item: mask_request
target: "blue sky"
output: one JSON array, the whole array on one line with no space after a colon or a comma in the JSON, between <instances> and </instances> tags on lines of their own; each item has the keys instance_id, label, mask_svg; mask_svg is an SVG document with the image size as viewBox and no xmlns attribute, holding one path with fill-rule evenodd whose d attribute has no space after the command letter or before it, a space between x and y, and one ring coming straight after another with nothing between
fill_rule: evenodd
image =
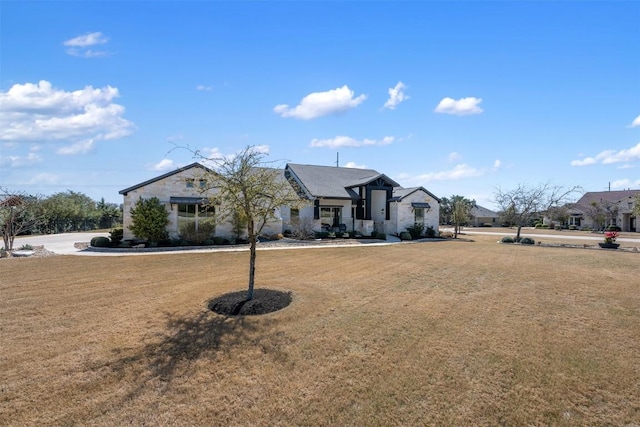
<instances>
[{"instance_id":1,"label":"blue sky","mask_svg":"<svg viewBox=\"0 0 640 427\"><path fill-rule=\"evenodd\" d=\"M261 146L271 161L324 165L339 165L377 169L406 187L422 185L438 196L462 195L492 209L496 186L506 190L521 184L581 185L586 192L640 187L640 1L405 1L318 2L302 1L262 2L174 1L2 1L0 5L0 187L47 195L68 189L121 204L118 191L194 161L190 151L173 147L184 145L211 155L230 155L248 145Z\"/></svg>"}]
</instances>

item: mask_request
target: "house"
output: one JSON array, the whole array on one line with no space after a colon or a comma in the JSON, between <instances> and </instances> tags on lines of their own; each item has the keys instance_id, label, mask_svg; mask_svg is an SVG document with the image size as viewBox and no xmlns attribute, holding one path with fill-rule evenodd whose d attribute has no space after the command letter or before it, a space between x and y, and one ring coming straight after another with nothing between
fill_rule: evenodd
<instances>
[{"instance_id":1,"label":"house","mask_svg":"<svg viewBox=\"0 0 640 427\"><path fill-rule=\"evenodd\" d=\"M470 212L470 218L469 225L475 227L491 227L500 226L499 218L499 214L487 208L483 207L479 205L475 205Z\"/></svg>"},{"instance_id":2,"label":"house","mask_svg":"<svg viewBox=\"0 0 640 427\"><path fill-rule=\"evenodd\" d=\"M638 227L638 219L633 214L636 198L640 194L640 190L622 190L615 191L587 192L576 202L568 206L568 226L574 226L579 229L587 228L594 229L600 229L608 225L618 226L623 231L640 232L640 227Z\"/></svg>"},{"instance_id":3,"label":"house","mask_svg":"<svg viewBox=\"0 0 640 427\"><path fill-rule=\"evenodd\" d=\"M296 222L298 218L313 218L316 229L342 228L369 236L373 230L387 234L398 234L416 223L422 223L425 228L430 226L437 230L439 215L439 207L440 199L422 187L410 188L405 189L389 177L375 170L339 167L295 164L286 164L284 174L300 196L310 201L311 205L287 216L283 209L283 219L285 226Z\"/></svg>"},{"instance_id":4,"label":"house","mask_svg":"<svg viewBox=\"0 0 640 427\"><path fill-rule=\"evenodd\" d=\"M398 234L418 222L427 227L432 226L437 231L440 199L422 187L404 189L391 178L374 170L297 164L286 164L282 177L290 183L301 198L309 201L309 205L299 209L282 206L276 214L276 219L265 225L264 234L276 234L292 228L304 217L311 222L316 231L332 229L344 231L355 231L369 236L373 230L387 234ZM129 229L131 222L131 210L140 198L147 199L156 196L169 212L168 235L173 238L180 236L182 227L193 223L197 229L199 223L215 217L216 205L208 202L215 194L215 190L207 189L202 176L211 170L198 163L194 163L119 191L124 197L123 210L124 239L135 238ZM215 235L223 237L233 236L233 226L229 221L216 224Z\"/></svg>"}]
</instances>

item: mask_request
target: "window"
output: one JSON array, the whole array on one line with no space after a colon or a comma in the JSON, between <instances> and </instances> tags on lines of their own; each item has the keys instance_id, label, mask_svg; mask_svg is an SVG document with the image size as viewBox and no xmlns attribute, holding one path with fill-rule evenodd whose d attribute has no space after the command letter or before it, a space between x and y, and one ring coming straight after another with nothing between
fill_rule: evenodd
<instances>
[{"instance_id":1,"label":"window","mask_svg":"<svg viewBox=\"0 0 640 427\"><path fill-rule=\"evenodd\" d=\"M210 205L184 204L178 204L178 229L182 234L182 230L193 227L192 228L197 232L205 223L209 225L213 226L215 214L215 207Z\"/></svg>"},{"instance_id":2,"label":"window","mask_svg":"<svg viewBox=\"0 0 640 427\"><path fill-rule=\"evenodd\" d=\"M342 207L320 207L320 219L322 224L327 224L332 227L338 227L339 224L342 223L341 218Z\"/></svg>"},{"instance_id":3,"label":"window","mask_svg":"<svg viewBox=\"0 0 640 427\"><path fill-rule=\"evenodd\" d=\"M414 222L419 224L423 224L424 222L424 208L414 208Z\"/></svg>"},{"instance_id":4,"label":"window","mask_svg":"<svg viewBox=\"0 0 640 427\"><path fill-rule=\"evenodd\" d=\"M194 188L195 186L195 179L186 179L186 187L189 188ZM200 189L204 189L206 186L206 184L205 180L201 179L197 181Z\"/></svg>"},{"instance_id":5,"label":"window","mask_svg":"<svg viewBox=\"0 0 640 427\"><path fill-rule=\"evenodd\" d=\"M295 224L297 224L298 223L300 218L299 213L299 208L291 208L290 211L290 223Z\"/></svg>"}]
</instances>

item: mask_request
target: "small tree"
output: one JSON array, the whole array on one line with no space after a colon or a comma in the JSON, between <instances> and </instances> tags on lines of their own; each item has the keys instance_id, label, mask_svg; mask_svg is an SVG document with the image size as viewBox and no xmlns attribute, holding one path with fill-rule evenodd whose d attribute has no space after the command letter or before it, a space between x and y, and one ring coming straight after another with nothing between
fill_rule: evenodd
<instances>
[{"instance_id":1,"label":"small tree","mask_svg":"<svg viewBox=\"0 0 640 427\"><path fill-rule=\"evenodd\" d=\"M632 215L636 217L636 228L640 226L639 221L640 223L640 194L636 194L633 199L633 206L631 214Z\"/></svg>"},{"instance_id":2,"label":"small tree","mask_svg":"<svg viewBox=\"0 0 640 427\"><path fill-rule=\"evenodd\" d=\"M449 200L449 206L451 217L454 227L454 238L456 238L460 231L462 225L467 223L469 221L471 209L476 206L475 200L470 200L458 195L453 195Z\"/></svg>"},{"instance_id":3,"label":"small tree","mask_svg":"<svg viewBox=\"0 0 640 427\"><path fill-rule=\"evenodd\" d=\"M5 189L0 189L0 230L2 233L4 246L5 250L9 251L13 250L14 241L16 236L24 232L29 231L39 223L41 218L40 211L40 199L36 196L32 196L21 193L12 193Z\"/></svg>"},{"instance_id":4,"label":"small tree","mask_svg":"<svg viewBox=\"0 0 640 427\"><path fill-rule=\"evenodd\" d=\"M593 223L593 228L596 230L600 230L604 228L606 218L606 214L603 206L600 202L593 201L587 209L585 215L591 219Z\"/></svg>"},{"instance_id":5,"label":"small tree","mask_svg":"<svg viewBox=\"0 0 640 427\"><path fill-rule=\"evenodd\" d=\"M499 187L496 188L495 199L496 203L501 207L503 212L508 212L508 216L518 228L517 229L516 241L519 241L522 226L529 223L531 220L541 213L546 212L551 208L566 202L575 193L579 191L580 187L575 186L565 190L562 186L555 186L547 183L532 187L520 183L516 188L508 191L504 191Z\"/></svg>"},{"instance_id":6,"label":"small tree","mask_svg":"<svg viewBox=\"0 0 640 427\"><path fill-rule=\"evenodd\" d=\"M211 172L204 172L204 178L208 187L216 193L215 200L218 204L220 218L231 218L239 212L246 221L246 230L250 245L249 278L247 300L253 299L254 293L256 258L256 248L257 238L270 220L276 219L275 213L281 206L301 206L303 202L283 175L282 170L272 168L264 162L264 155L251 146L247 146L235 156L222 158L206 159L215 165Z\"/></svg>"},{"instance_id":7,"label":"small tree","mask_svg":"<svg viewBox=\"0 0 640 427\"><path fill-rule=\"evenodd\" d=\"M130 211L132 223L129 228L134 235L139 238L145 239L151 242L157 242L167 238L166 226L169 224L168 213L157 197L153 197L148 199L144 199L140 198L136 203L135 207Z\"/></svg>"}]
</instances>

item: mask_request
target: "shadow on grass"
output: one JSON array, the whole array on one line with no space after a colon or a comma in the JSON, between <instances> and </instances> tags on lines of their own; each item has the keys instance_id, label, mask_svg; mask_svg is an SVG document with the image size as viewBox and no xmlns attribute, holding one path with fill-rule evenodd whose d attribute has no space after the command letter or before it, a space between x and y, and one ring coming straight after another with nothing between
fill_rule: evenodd
<instances>
[{"instance_id":1,"label":"shadow on grass","mask_svg":"<svg viewBox=\"0 0 640 427\"><path fill-rule=\"evenodd\" d=\"M130 378L138 386L128 394L130 398L143 392L146 381L159 380L168 384L175 378L188 375L191 363L201 359L216 360L220 354L247 347L256 347L264 353L272 353L277 360L281 357L279 345L284 337L284 333L274 333L271 329L272 319L250 319L243 317L228 317L217 315L207 310L199 313L192 317L177 317L167 314L166 331L158 333L142 348L109 364L112 371L121 378ZM123 349L114 351L119 354L128 352Z\"/></svg>"}]
</instances>

